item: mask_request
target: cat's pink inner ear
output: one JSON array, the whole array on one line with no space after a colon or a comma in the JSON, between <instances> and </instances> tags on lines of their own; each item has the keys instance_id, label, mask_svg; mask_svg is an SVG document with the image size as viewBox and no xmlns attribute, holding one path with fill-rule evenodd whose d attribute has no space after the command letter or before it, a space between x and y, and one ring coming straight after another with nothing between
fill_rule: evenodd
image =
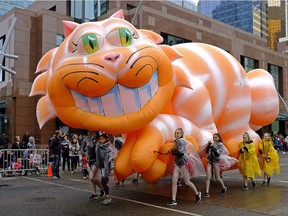
<instances>
[{"instance_id":1,"label":"cat's pink inner ear","mask_svg":"<svg viewBox=\"0 0 288 216\"><path fill-rule=\"evenodd\" d=\"M162 49L170 60L172 62L178 59L183 57L184 56L175 49L170 46L166 45L158 45L158 47Z\"/></svg>"},{"instance_id":2,"label":"cat's pink inner ear","mask_svg":"<svg viewBox=\"0 0 288 216\"><path fill-rule=\"evenodd\" d=\"M75 28L76 28L80 25L79 24L71 21L62 21L63 25L64 34L65 38L73 32Z\"/></svg>"},{"instance_id":3,"label":"cat's pink inner ear","mask_svg":"<svg viewBox=\"0 0 288 216\"><path fill-rule=\"evenodd\" d=\"M123 10L120 10L118 11L111 16L110 18L117 18L124 19L124 15Z\"/></svg>"}]
</instances>

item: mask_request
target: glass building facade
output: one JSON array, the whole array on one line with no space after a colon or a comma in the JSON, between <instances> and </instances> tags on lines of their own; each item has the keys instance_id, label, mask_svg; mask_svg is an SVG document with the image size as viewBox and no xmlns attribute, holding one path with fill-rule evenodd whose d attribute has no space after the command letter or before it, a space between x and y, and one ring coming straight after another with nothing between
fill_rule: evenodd
<instances>
[{"instance_id":1,"label":"glass building facade","mask_svg":"<svg viewBox=\"0 0 288 216\"><path fill-rule=\"evenodd\" d=\"M287 13L287 0L268 0L268 44L269 48L273 50L277 50L277 45L278 43L280 38L285 38L287 41L287 18L288 20Z\"/></svg>"},{"instance_id":2,"label":"glass building facade","mask_svg":"<svg viewBox=\"0 0 288 216\"><path fill-rule=\"evenodd\" d=\"M272 64L268 64L268 70L272 76L273 77L275 86L280 95L283 96L283 87L282 83L283 77L283 69L280 67L276 65Z\"/></svg>"},{"instance_id":3,"label":"glass building facade","mask_svg":"<svg viewBox=\"0 0 288 216\"><path fill-rule=\"evenodd\" d=\"M235 27L262 37L267 37L267 1L221 1L221 3L212 10L212 18L218 20Z\"/></svg>"},{"instance_id":4,"label":"glass building facade","mask_svg":"<svg viewBox=\"0 0 288 216\"><path fill-rule=\"evenodd\" d=\"M107 0L71 0L70 3L70 16L75 18L81 23L85 22L94 21L99 17L105 13L106 13L108 9L108 5L109 1Z\"/></svg>"},{"instance_id":5,"label":"glass building facade","mask_svg":"<svg viewBox=\"0 0 288 216\"><path fill-rule=\"evenodd\" d=\"M12 1L6 0L0 0L0 17L7 13L8 12L15 7L20 8L26 8L36 0L16 0Z\"/></svg>"},{"instance_id":6,"label":"glass building facade","mask_svg":"<svg viewBox=\"0 0 288 216\"><path fill-rule=\"evenodd\" d=\"M286 37L287 39L288 35L288 0L282 0L281 3L281 8L280 6L281 10L280 12L281 14L281 26L282 24L281 31L281 37Z\"/></svg>"},{"instance_id":7,"label":"glass building facade","mask_svg":"<svg viewBox=\"0 0 288 216\"><path fill-rule=\"evenodd\" d=\"M248 72L254 69L259 68L259 60L254 59L246 56L242 56L241 54L240 58L240 62L243 67L244 68L246 72Z\"/></svg>"},{"instance_id":8,"label":"glass building facade","mask_svg":"<svg viewBox=\"0 0 288 216\"><path fill-rule=\"evenodd\" d=\"M212 18L212 12L219 4L220 6L221 0L199 0L197 7L197 12L201 14Z\"/></svg>"},{"instance_id":9,"label":"glass building facade","mask_svg":"<svg viewBox=\"0 0 288 216\"><path fill-rule=\"evenodd\" d=\"M288 23L288 0L228 0L199 0L198 7L198 12L204 15L223 22L230 25L243 30L268 39L268 47L273 50L277 50L277 45L280 38L285 38L286 41L288 37L287 21Z\"/></svg>"},{"instance_id":10,"label":"glass building facade","mask_svg":"<svg viewBox=\"0 0 288 216\"><path fill-rule=\"evenodd\" d=\"M197 11L197 1L195 0L168 0L171 2L185 8L193 11Z\"/></svg>"},{"instance_id":11,"label":"glass building facade","mask_svg":"<svg viewBox=\"0 0 288 216\"><path fill-rule=\"evenodd\" d=\"M192 42L191 40L188 40L184 38L179 37L169 34L161 32L161 36L163 37L163 44L166 44L170 46L183 43Z\"/></svg>"}]
</instances>

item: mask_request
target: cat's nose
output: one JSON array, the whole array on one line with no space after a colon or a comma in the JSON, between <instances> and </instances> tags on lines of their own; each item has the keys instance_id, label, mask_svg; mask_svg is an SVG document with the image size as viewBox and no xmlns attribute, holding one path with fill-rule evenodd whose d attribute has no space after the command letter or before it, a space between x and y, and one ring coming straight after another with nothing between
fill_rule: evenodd
<instances>
[{"instance_id":1,"label":"cat's nose","mask_svg":"<svg viewBox=\"0 0 288 216\"><path fill-rule=\"evenodd\" d=\"M120 57L120 54L116 53L112 53L107 55L103 58L107 61L113 62L113 63L117 61L117 59L121 58Z\"/></svg>"}]
</instances>

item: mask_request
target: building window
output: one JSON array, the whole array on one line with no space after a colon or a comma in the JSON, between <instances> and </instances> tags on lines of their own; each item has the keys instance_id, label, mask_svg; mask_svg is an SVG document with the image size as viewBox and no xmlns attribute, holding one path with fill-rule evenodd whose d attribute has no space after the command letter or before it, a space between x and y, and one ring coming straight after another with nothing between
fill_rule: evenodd
<instances>
[{"instance_id":1,"label":"building window","mask_svg":"<svg viewBox=\"0 0 288 216\"><path fill-rule=\"evenodd\" d=\"M56 10L56 5L55 5L48 10L53 11L55 12Z\"/></svg>"},{"instance_id":2,"label":"building window","mask_svg":"<svg viewBox=\"0 0 288 216\"><path fill-rule=\"evenodd\" d=\"M136 8L136 6L129 4L127 4L127 10L131 10L135 8Z\"/></svg>"},{"instance_id":3,"label":"building window","mask_svg":"<svg viewBox=\"0 0 288 216\"><path fill-rule=\"evenodd\" d=\"M169 0L170 2L178 5L185 8L193 11L197 11L197 3L193 1L181 0Z\"/></svg>"},{"instance_id":4,"label":"building window","mask_svg":"<svg viewBox=\"0 0 288 216\"><path fill-rule=\"evenodd\" d=\"M95 5L94 9L95 17L97 18L101 16L106 13L107 13L108 7L108 1L106 0L95 0Z\"/></svg>"},{"instance_id":5,"label":"building window","mask_svg":"<svg viewBox=\"0 0 288 216\"><path fill-rule=\"evenodd\" d=\"M0 37L0 50L2 50L5 40L6 36L5 34L4 36ZM1 70L0 77L0 82L6 81L5 80L5 71L3 70ZM0 63L4 66L5 66L5 59L4 57L3 62Z\"/></svg>"},{"instance_id":6,"label":"building window","mask_svg":"<svg viewBox=\"0 0 288 216\"><path fill-rule=\"evenodd\" d=\"M83 6L82 1L71 0L70 7L71 5L70 16L81 20L83 16L82 14L83 10Z\"/></svg>"},{"instance_id":7,"label":"building window","mask_svg":"<svg viewBox=\"0 0 288 216\"><path fill-rule=\"evenodd\" d=\"M87 1L83 0L71 0L69 4L70 10L70 16L75 18L76 21L80 23L92 21L95 21L99 17L105 13L107 13L108 7L108 0L98 0L90 1L92 0Z\"/></svg>"},{"instance_id":8,"label":"building window","mask_svg":"<svg viewBox=\"0 0 288 216\"><path fill-rule=\"evenodd\" d=\"M276 66L278 65L268 64L268 70L269 72L272 76L273 77L276 89L281 96L283 96L283 87L282 83L283 77L283 71L282 67Z\"/></svg>"},{"instance_id":9,"label":"building window","mask_svg":"<svg viewBox=\"0 0 288 216\"><path fill-rule=\"evenodd\" d=\"M246 72L250 72L249 71L254 69L259 68L259 61L255 59L244 56L241 56L240 59L241 64L245 70Z\"/></svg>"},{"instance_id":10,"label":"building window","mask_svg":"<svg viewBox=\"0 0 288 216\"><path fill-rule=\"evenodd\" d=\"M60 45L64 40L64 36L62 35L57 34L56 39L56 46L59 47Z\"/></svg>"},{"instance_id":11,"label":"building window","mask_svg":"<svg viewBox=\"0 0 288 216\"><path fill-rule=\"evenodd\" d=\"M189 40L179 37L164 33L161 33L161 35L163 38L164 39L163 44L166 44L171 46L174 45L182 43L192 42L193 41Z\"/></svg>"}]
</instances>

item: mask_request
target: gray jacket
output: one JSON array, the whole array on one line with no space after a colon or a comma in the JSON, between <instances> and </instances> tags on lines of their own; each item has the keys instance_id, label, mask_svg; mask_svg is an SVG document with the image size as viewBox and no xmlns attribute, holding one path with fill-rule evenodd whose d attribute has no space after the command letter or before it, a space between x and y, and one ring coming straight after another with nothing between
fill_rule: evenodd
<instances>
[{"instance_id":1,"label":"gray jacket","mask_svg":"<svg viewBox=\"0 0 288 216\"><path fill-rule=\"evenodd\" d=\"M224 148L224 146L222 142L216 142L216 143L214 142L213 146L208 145L206 149L207 156L207 160L211 163L218 163L220 159L220 156L223 152Z\"/></svg>"},{"instance_id":2,"label":"gray jacket","mask_svg":"<svg viewBox=\"0 0 288 216\"><path fill-rule=\"evenodd\" d=\"M179 138L174 141L174 149L179 152L179 153L175 155L175 164L180 167L183 165L187 164L188 160L188 158L186 152L186 140L183 138Z\"/></svg>"},{"instance_id":3,"label":"gray jacket","mask_svg":"<svg viewBox=\"0 0 288 216\"><path fill-rule=\"evenodd\" d=\"M95 163L100 169L102 177L108 182L109 176L111 172L114 168L114 160L116 156L117 152L113 149L111 144L109 142L105 142L107 143L101 144L97 143L95 147L96 157L96 163Z\"/></svg>"}]
</instances>

